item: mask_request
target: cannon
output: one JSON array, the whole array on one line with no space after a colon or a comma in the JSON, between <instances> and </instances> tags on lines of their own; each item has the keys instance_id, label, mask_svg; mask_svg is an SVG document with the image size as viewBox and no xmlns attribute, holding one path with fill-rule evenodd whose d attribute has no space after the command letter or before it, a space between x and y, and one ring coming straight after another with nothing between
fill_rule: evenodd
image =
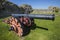
<instances>
[{"instance_id":1,"label":"cannon","mask_svg":"<svg viewBox=\"0 0 60 40\"><path fill-rule=\"evenodd\" d=\"M23 36L27 34L34 23L34 19L42 19L49 20L53 20L54 22L55 16L54 14L11 14L12 18L11 16L11 20L8 20L8 22L11 26L9 30L11 31L12 30L16 32L19 36Z\"/></svg>"}]
</instances>

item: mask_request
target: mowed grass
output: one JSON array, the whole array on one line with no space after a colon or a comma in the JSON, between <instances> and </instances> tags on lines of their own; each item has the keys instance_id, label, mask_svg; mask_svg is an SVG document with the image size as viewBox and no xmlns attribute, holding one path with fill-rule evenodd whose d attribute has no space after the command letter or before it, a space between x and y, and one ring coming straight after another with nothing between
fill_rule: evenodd
<instances>
[{"instance_id":1,"label":"mowed grass","mask_svg":"<svg viewBox=\"0 0 60 40\"><path fill-rule=\"evenodd\" d=\"M16 35L17 34L11 31L9 31L9 27L11 27L9 25L2 22L2 19L0 19L0 40L16 40L21 39Z\"/></svg>"},{"instance_id":2,"label":"mowed grass","mask_svg":"<svg viewBox=\"0 0 60 40\"><path fill-rule=\"evenodd\" d=\"M60 40L60 15L59 17L60 14L56 14L59 15L55 17L55 21L47 20L35 19L35 22L38 27L43 27L41 28L36 28L35 30L31 30L29 34L23 38L25 39L23 40ZM9 29L9 25L6 24L2 22L2 19L0 19L0 40L20 40L22 39L15 34L17 33L10 31L12 32L8 31ZM41 29L43 28L47 28L49 30Z\"/></svg>"}]
</instances>

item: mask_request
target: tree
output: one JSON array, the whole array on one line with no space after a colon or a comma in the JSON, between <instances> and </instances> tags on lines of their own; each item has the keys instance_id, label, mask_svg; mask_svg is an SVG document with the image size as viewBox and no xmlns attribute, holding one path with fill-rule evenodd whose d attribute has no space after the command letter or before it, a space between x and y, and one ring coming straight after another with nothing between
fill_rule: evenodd
<instances>
[{"instance_id":1,"label":"tree","mask_svg":"<svg viewBox=\"0 0 60 40\"><path fill-rule=\"evenodd\" d=\"M31 5L25 4L23 4L19 7L25 9L21 11L24 11L24 13L31 13L33 11Z\"/></svg>"},{"instance_id":2,"label":"tree","mask_svg":"<svg viewBox=\"0 0 60 40\"><path fill-rule=\"evenodd\" d=\"M59 12L59 8L57 7L53 7L53 12Z\"/></svg>"},{"instance_id":3,"label":"tree","mask_svg":"<svg viewBox=\"0 0 60 40\"><path fill-rule=\"evenodd\" d=\"M23 7L19 7L20 9L20 11L23 15L25 11Z\"/></svg>"},{"instance_id":4,"label":"tree","mask_svg":"<svg viewBox=\"0 0 60 40\"><path fill-rule=\"evenodd\" d=\"M0 5L1 3L0 8L0 15L4 16L11 15L13 13L20 13L20 8L15 4L11 2L7 1L0 1Z\"/></svg>"},{"instance_id":5,"label":"tree","mask_svg":"<svg viewBox=\"0 0 60 40\"><path fill-rule=\"evenodd\" d=\"M4 1L2 4L2 6L4 9L4 11L6 11L14 13L20 13L20 9L18 5L17 7L17 5L13 3L8 1Z\"/></svg>"},{"instance_id":6,"label":"tree","mask_svg":"<svg viewBox=\"0 0 60 40\"><path fill-rule=\"evenodd\" d=\"M8 0L0 0L0 9L3 9L3 3L7 1Z\"/></svg>"}]
</instances>

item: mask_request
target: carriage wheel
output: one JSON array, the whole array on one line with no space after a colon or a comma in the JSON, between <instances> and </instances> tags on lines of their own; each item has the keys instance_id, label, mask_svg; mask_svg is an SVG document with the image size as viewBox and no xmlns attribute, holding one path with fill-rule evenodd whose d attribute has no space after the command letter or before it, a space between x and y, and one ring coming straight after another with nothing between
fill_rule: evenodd
<instances>
[{"instance_id":1,"label":"carriage wheel","mask_svg":"<svg viewBox=\"0 0 60 40\"><path fill-rule=\"evenodd\" d=\"M10 18L13 20L9 21L12 23L10 23L14 29L15 33L16 32L18 36L22 36L23 34L23 29L22 29L20 25L21 25L19 22L20 26L19 24L18 26L18 20L13 17L14 18Z\"/></svg>"}]
</instances>

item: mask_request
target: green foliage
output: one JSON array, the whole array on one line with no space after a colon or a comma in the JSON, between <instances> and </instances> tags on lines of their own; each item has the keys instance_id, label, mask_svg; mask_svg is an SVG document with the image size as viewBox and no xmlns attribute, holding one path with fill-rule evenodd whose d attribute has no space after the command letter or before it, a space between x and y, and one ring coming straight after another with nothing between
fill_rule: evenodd
<instances>
[{"instance_id":1,"label":"green foliage","mask_svg":"<svg viewBox=\"0 0 60 40\"><path fill-rule=\"evenodd\" d=\"M53 7L53 12L59 13L57 12L59 12L59 8L57 7Z\"/></svg>"},{"instance_id":2,"label":"green foliage","mask_svg":"<svg viewBox=\"0 0 60 40\"><path fill-rule=\"evenodd\" d=\"M19 5L21 6L19 7L24 9L24 14L25 12L28 13L32 12L32 8L31 5L25 4L21 4L23 5Z\"/></svg>"},{"instance_id":3,"label":"green foliage","mask_svg":"<svg viewBox=\"0 0 60 40\"><path fill-rule=\"evenodd\" d=\"M20 12L23 13L26 11L21 7L18 8L20 8Z\"/></svg>"},{"instance_id":4,"label":"green foliage","mask_svg":"<svg viewBox=\"0 0 60 40\"><path fill-rule=\"evenodd\" d=\"M10 16L12 13L23 13L20 11L20 8L15 4L11 2L8 1L4 1L4 3L3 6L0 7L1 9L0 9L0 17ZM1 5L2 5L2 4Z\"/></svg>"}]
</instances>

